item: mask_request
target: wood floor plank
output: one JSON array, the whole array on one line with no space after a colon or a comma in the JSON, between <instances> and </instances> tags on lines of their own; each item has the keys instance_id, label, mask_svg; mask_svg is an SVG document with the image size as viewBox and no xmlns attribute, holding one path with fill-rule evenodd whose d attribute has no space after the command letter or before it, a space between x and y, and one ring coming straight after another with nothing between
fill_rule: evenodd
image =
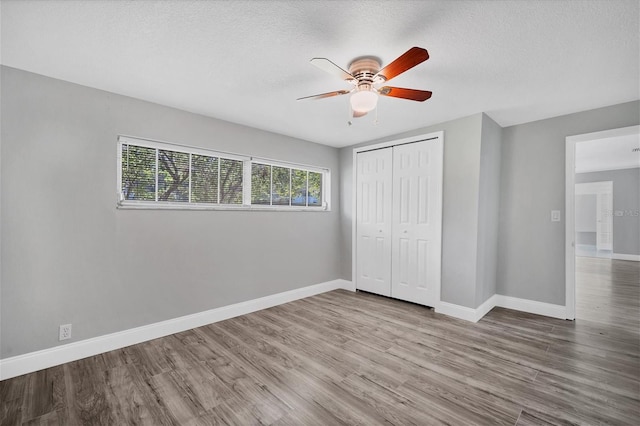
<instances>
[{"instance_id":1,"label":"wood floor plank","mask_svg":"<svg viewBox=\"0 0 640 426\"><path fill-rule=\"evenodd\" d=\"M73 397L74 405L73 409L77 414L77 418L84 424L115 424L117 419L113 417L112 409L109 405L107 395L107 389L104 370L100 370L100 359L97 357L91 357L70 363L69 369L65 371L70 373L74 387L74 392Z\"/></svg>"},{"instance_id":2,"label":"wood floor plank","mask_svg":"<svg viewBox=\"0 0 640 426\"><path fill-rule=\"evenodd\" d=\"M292 320L292 327L281 332L272 342L279 344L282 348L299 353L299 359L304 361L304 368L313 371L317 376L330 377L336 382L355 372L365 372L389 383L394 382L396 386L409 377L402 370L402 366L389 363L383 351L377 351L370 346L353 340L348 340L343 343L336 342L326 336L322 331L305 329L300 329L296 322ZM260 336L247 329L242 332L251 335L253 339L260 339Z\"/></svg>"},{"instance_id":3,"label":"wood floor plank","mask_svg":"<svg viewBox=\"0 0 640 426\"><path fill-rule=\"evenodd\" d=\"M309 426L343 426L347 425L346 423L325 411L319 414L314 413L314 408L319 408L314 404L309 404L309 408L302 410L294 410L274 423L273 426L298 426L302 425Z\"/></svg>"},{"instance_id":4,"label":"wood floor plank","mask_svg":"<svg viewBox=\"0 0 640 426\"><path fill-rule=\"evenodd\" d=\"M23 426L63 426L68 424L60 420L60 413L56 411L51 411L46 414L33 418L30 420L22 423Z\"/></svg>"},{"instance_id":5,"label":"wood floor plank","mask_svg":"<svg viewBox=\"0 0 640 426\"><path fill-rule=\"evenodd\" d=\"M169 411L167 402L159 399L157 394L153 390L150 380L145 378L143 371L135 364L127 364L128 376L140 396L140 405L145 407L148 411L151 417L152 424L157 425L177 425L176 421ZM130 419L130 423L134 423L135 419ZM138 417L144 418L142 415Z\"/></svg>"},{"instance_id":6,"label":"wood floor plank","mask_svg":"<svg viewBox=\"0 0 640 426\"><path fill-rule=\"evenodd\" d=\"M8 399L3 397L0 401L0 425L18 425L22 424L22 409L23 401L21 397L19 398Z\"/></svg>"},{"instance_id":7,"label":"wood floor plank","mask_svg":"<svg viewBox=\"0 0 640 426\"><path fill-rule=\"evenodd\" d=\"M180 424L185 424L191 421L195 418L202 416L206 411L200 403L190 388L186 386L179 372L173 370L168 372L159 374L152 377L150 381L152 391L157 400L162 400L175 423Z\"/></svg>"},{"instance_id":8,"label":"wood floor plank","mask_svg":"<svg viewBox=\"0 0 640 426\"><path fill-rule=\"evenodd\" d=\"M431 407L440 421L447 423L460 424L479 424L512 425L517 418L517 414L507 412L513 410L510 406L508 409L491 404L483 403L481 398L469 398L460 387L452 386L450 382L443 386L441 382L434 380L435 375L431 375L429 380L411 380L404 384L398 391L407 396L415 405Z\"/></svg>"},{"instance_id":9,"label":"wood floor plank","mask_svg":"<svg viewBox=\"0 0 640 426\"><path fill-rule=\"evenodd\" d=\"M299 396L308 402L314 403L319 405L332 414L332 416L341 419L345 424L352 425L381 425L387 423L385 420L375 416L357 396L343 390L335 384L314 376L305 371L292 370L286 373L286 380L289 388Z\"/></svg>"},{"instance_id":10,"label":"wood floor plank","mask_svg":"<svg viewBox=\"0 0 640 426\"><path fill-rule=\"evenodd\" d=\"M517 421L516 426L545 426L568 425L572 425L573 423L562 421L564 422L551 422L546 419L542 418L543 416L538 416L527 411L523 410L520 415Z\"/></svg>"},{"instance_id":11,"label":"wood floor plank","mask_svg":"<svg viewBox=\"0 0 640 426\"><path fill-rule=\"evenodd\" d=\"M438 424L537 425L599 424L636 425L640 416L640 262L577 258L576 263L577 288L576 321L565 321L497 307L476 324L434 313L433 309L366 293L337 290L136 345L0 382L0 425L280 425L434 425Z\"/></svg>"},{"instance_id":12,"label":"wood floor plank","mask_svg":"<svg viewBox=\"0 0 640 426\"><path fill-rule=\"evenodd\" d=\"M215 410L210 410L198 418L193 420L191 424L198 425L261 425L267 423L261 421L258 413L255 409L255 404L249 404L240 398L234 397L218 405Z\"/></svg>"},{"instance_id":13,"label":"wood floor plank","mask_svg":"<svg viewBox=\"0 0 640 426\"><path fill-rule=\"evenodd\" d=\"M609 391L603 386L597 384L587 385L572 380L542 372L536 378L536 384L545 386L545 388L552 389L559 393L567 393L579 396L581 401L585 401L590 405L603 410L607 410L612 409L617 411L619 417L627 422L632 423L640 419L640 405L637 399L630 397L625 397Z\"/></svg>"},{"instance_id":14,"label":"wood floor plank","mask_svg":"<svg viewBox=\"0 0 640 426\"><path fill-rule=\"evenodd\" d=\"M22 420L23 422L40 417L64 407L64 396L65 392L64 385L64 381L60 379L64 373L62 365L52 368L36 372L27 378L22 411Z\"/></svg>"},{"instance_id":15,"label":"wood floor plank","mask_svg":"<svg viewBox=\"0 0 640 426\"><path fill-rule=\"evenodd\" d=\"M131 423L142 425L152 425L157 423L151 412L151 407L147 404L135 382L131 376L131 370L126 364L108 369L105 373L105 380L107 387L107 396L113 417L121 424Z\"/></svg>"}]
</instances>

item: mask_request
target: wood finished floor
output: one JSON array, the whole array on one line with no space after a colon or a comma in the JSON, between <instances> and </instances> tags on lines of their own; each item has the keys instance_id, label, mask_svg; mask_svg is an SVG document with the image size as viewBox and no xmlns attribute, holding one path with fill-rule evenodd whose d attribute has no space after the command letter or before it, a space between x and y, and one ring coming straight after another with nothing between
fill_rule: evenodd
<instances>
[{"instance_id":1,"label":"wood finished floor","mask_svg":"<svg viewBox=\"0 0 640 426\"><path fill-rule=\"evenodd\" d=\"M207 425L226 424L305 425L452 424L457 425L640 424L639 263L601 259L578 258L577 321L571 322L496 308L476 325L441 315L419 306L367 294L339 290L0 382L0 425Z\"/></svg>"}]
</instances>

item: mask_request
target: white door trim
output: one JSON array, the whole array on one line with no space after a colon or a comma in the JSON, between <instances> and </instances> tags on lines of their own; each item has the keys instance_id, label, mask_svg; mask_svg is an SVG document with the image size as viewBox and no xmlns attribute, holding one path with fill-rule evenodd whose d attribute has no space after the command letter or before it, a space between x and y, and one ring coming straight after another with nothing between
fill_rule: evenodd
<instances>
[{"instance_id":1,"label":"white door trim","mask_svg":"<svg viewBox=\"0 0 640 426\"><path fill-rule=\"evenodd\" d=\"M566 294L565 298L566 314L566 319L575 320L575 206L575 148L577 143L591 140L636 134L640 134L640 125L626 127L585 134L570 136L566 137L565 164L565 215L566 219L565 234L565 284Z\"/></svg>"},{"instance_id":2,"label":"white door trim","mask_svg":"<svg viewBox=\"0 0 640 426\"><path fill-rule=\"evenodd\" d=\"M356 179L357 165L357 153L385 148L410 143L433 139L440 139L444 145L444 131L437 132L429 133L401 139L353 148L352 159L352 209L351 213L352 221L352 280L354 287L356 282L356 253L357 237L356 233L357 185ZM441 279L435 284L434 292L437 296L433 308L438 309L441 301ZM444 163L443 164L443 176L444 174ZM441 267L442 258L440 261L440 269ZM444 155L444 147L443 149L443 157ZM442 245L442 237L440 243ZM444 157L442 160L444 162Z\"/></svg>"}]
</instances>

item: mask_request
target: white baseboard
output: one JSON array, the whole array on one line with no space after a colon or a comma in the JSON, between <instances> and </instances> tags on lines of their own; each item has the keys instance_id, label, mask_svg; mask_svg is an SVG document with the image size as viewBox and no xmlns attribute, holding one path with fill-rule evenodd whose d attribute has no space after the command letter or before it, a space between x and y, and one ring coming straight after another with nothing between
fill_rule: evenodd
<instances>
[{"instance_id":1,"label":"white baseboard","mask_svg":"<svg viewBox=\"0 0 640 426\"><path fill-rule=\"evenodd\" d=\"M0 360L0 380L3 380L80 359L180 332L271 307L318 294L338 289L351 290L352 285L350 281L338 279L251 300L202 312L101 336Z\"/></svg>"},{"instance_id":2,"label":"white baseboard","mask_svg":"<svg viewBox=\"0 0 640 426\"><path fill-rule=\"evenodd\" d=\"M504 308L526 312L555 318L566 319L566 307L563 305L558 305L536 301L501 295L496 295L495 306L503 307Z\"/></svg>"},{"instance_id":3,"label":"white baseboard","mask_svg":"<svg viewBox=\"0 0 640 426\"><path fill-rule=\"evenodd\" d=\"M477 322L476 318L477 314L475 309L459 305L441 301L435 308L436 313L444 314L450 316L460 319L473 322Z\"/></svg>"},{"instance_id":4,"label":"white baseboard","mask_svg":"<svg viewBox=\"0 0 640 426\"><path fill-rule=\"evenodd\" d=\"M496 302L497 302L498 295L494 294L476 309L476 318L475 322L479 321L482 318L496 306L497 306Z\"/></svg>"},{"instance_id":5,"label":"white baseboard","mask_svg":"<svg viewBox=\"0 0 640 426\"><path fill-rule=\"evenodd\" d=\"M612 253L611 258L615 260L639 261L640 261L640 255L624 254L616 253Z\"/></svg>"},{"instance_id":6,"label":"white baseboard","mask_svg":"<svg viewBox=\"0 0 640 426\"><path fill-rule=\"evenodd\" d=\"M477 322L495 306L496 295L493 295L479 306L478 308L471 308L446 302L440 302L438 306L435 310L438 313L473 322Z\"/></svg>"},{"instance_id":7,"label":"white baseboard","mask_svg":"<svg viewBox=\"0 0 640 426\"><path fill-rule=\"evenodd\" d=\"M495 307L501 307L514 310L561 319L566 319L566 307L562 305L557 305L525 299L518 298L496 294L492 296L477 308L471 308L446 302L440 302L439 307L436 308L436 312L448 315L457 318L473 322L477 322Z\"/></svg>"},{"instance_id":8,"label":"white baseboard","mask_svg":"<svg viewBox=\"0 0 640 426\"><path fill-rule=\"evenodd\" d=\"M351 281L343 280L341 280L345 283L343 289L348 290L354 292L356 292L356 289L355 282Z\"/></svg>"}]
</instances>

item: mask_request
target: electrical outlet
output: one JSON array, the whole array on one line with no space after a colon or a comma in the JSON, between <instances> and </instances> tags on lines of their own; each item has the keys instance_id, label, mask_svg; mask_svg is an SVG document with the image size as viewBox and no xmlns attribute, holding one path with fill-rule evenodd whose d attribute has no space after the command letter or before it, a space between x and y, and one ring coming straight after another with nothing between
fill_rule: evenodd
<instances>
[{"instance_id":1,"label":"electrical outlet","mask_svg":"<svg viewBox=\"0 0 640 426\"><path fill-rule=\"evenodd\" d=\"M59 339L60 341L69 339L71 338L72 324L67 324L63 325L59 325Z\"/></svg>"}]
</instances>

